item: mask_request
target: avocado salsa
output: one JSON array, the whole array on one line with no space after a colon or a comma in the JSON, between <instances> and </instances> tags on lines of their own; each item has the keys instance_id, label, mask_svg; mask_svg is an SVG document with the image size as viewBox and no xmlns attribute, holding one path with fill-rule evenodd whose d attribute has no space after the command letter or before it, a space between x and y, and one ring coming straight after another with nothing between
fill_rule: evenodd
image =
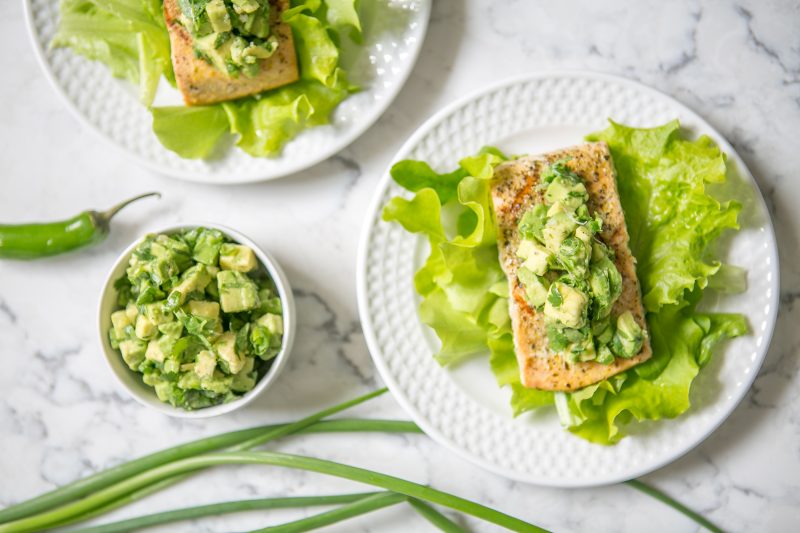
<instances>
[{"instance_id":1,"label":"avocado salsa","mask_svg":"<svg viewBox=\"0 0 800 533\"><path fill-rule=\"evenodd\" d=\"M270 31L270 14L271 8L269 0L177 0L181 13L179 21L191 34L193 38L195 55L204 60L219 70L235 78L242 72L251 78L259 73L259 60L270 57L278 47L278 40Z\"/></svg>"},{"instance_id":2,"label":"avocado salsa","mask_svg":"<svg viewBox=\"0 0 800 533\"><path fill-rule=\"evenodd\" d=\"M572 362L594 361L605 364L613 362L615 357L631 358L641 350L645 334L628 310L614 318L611 310L622 292L622 277L614 262L614 251L604 244L599 236L604 222L598 214L590 214L587 204L588 194L581 178L567 167L564 160L550 165L541 178L544 200L524 213L518 224L520 243L516 253L521 262L517 275L529 304L544 313L544 320L549 347L553 351L563 353L566 359Z\"/></svg>"},{"instance_id":3,"label":"avocado salsa","mask_svg":"<svg viewBox=\"0 0 800 533\"><path fill-rule=\"evenodd\" d=\"M273 282L251 248L233 242L217 229L197 228L173 234L148 234L132 252L125 275L114 282L118 293L118 309L111 314L110 342L130 369L141 374L143 382L152 387L160 400L188 410L206 407L235 400L254 388L281 349L283 333L282 304Z\"/></svg>"}]
</instances>

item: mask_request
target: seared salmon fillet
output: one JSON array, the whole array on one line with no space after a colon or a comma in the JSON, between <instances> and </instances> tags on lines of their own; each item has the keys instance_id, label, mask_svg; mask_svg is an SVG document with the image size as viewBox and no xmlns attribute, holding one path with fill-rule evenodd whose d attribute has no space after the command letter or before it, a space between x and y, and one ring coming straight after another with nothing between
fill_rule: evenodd
<instances>
[{"instance_id":1,"label":"seared salmon fillet","mask_svg":"<svg viewBox=\"0 0 800 533\"><path fill-rule=\"evenodd\" d=\"M509 302L516 354L521 373L521 382L525 387L556 391L573 391L601 381L630 368L650 358L652 351L647 335L638 354L628 359L616 357L609 365L593 361L570 362L563 355L550 350L545 327L544 313L531 306L526 299L524 288L516 275L521 262L516 253L519 245L518 223L523 214L533 206L544 201L543 192L539 184L543 173L551 163L568 158L566 165L582 179L587 191L589 212L603 217L603 228L599 235L604 243L615 252L614 262L622 277L622 291L611 312L615 317L629 310L639 326L646 332L645 315L635 265L629 246L629 237L617 189L615 172L608 146L603 142L586 144L537 156L528 156L496 166L492 188L493 204L497 220L499 257L503 269L508 278L510 290Z\"/></svg>"},{"instance_id":2,"label":"seared salmon fillet","mask_svg":"<svg viewBox=\"0 0 800 533\"><path fill-rule=\"evenodd\" d=\"M281 13L289 7L289 0L274 0L270 2L273 8L270 13L272 35L276 36L279 44L273 55L260 61L260 69L258 75L251 77L241 73L238 77L231 77L195 55L192 37L189 31L180 24L179 19L181 12L177 0L164 0L164 15L170 37L172 62L178 87L187 105L205 105L240 98L294 82L299 78L296 56L291 29L288 24L281 22Z\"/></svg>"}]
</instances>

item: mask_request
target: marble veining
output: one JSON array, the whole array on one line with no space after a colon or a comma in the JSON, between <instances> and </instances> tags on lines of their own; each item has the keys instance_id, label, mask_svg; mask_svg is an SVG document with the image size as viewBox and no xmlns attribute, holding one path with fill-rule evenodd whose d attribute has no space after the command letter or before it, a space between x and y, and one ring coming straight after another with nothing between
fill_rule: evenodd
<instances>
[{"instance_id":1,"label":"marble veining","mask_svg":"<svg viewBox=\"0 0 800 533\"><path fill-rule=\"evenodd\" d=\"M627 76L669 93L704 116L730 140L754 174L766 198L776 228L781 256L781 309L769 356L744 402L710 438L686 456L645 478L732 531L792 531L800 521L800 328L800 251L798 247L800 190L796 175L800 160L796 145L800 116L800 5L790 0L643 2L554 2L437 0L420 59L405 88L378 123L342 153L308 170L276 182L224 188L189 184L164 178L139 167L88 132L70 114L40 72L26 37L20 2L0 2L0 97L6 102L0 130L1 209L3 221L43 220L67 216L88 207L103 208L122 198L150 189L165 193L161 202L142 203L120 215L107 242L82 253L31 263L0 263L0 391L0 505L15 502L76 478L161 447L231 429L291 419L381 385L360 332L355 299L355 256L362 219L378 180L400 146L423 120L451 101L503 77L549 69L589 69ZM115 384L98 351L94 308L105 274L118 253L142 232L176 223L204 218L235 227L273 252L293 282L298 308L299 327L296 348L283 375L270 392L239 413L210 420L173 420L137 405ZM315 435L286 439L274 448L343 461L396 474L477 500L557 531L696 531L696 525L665 506L623 485L583 490L555 490L514 483L478 469L420 435ZM364 487L312 474L272 468L219 468L119 513L115 517L226 499L341 492ZM431 526L401 505L334 527L333 531L425 531ZM303 516L296 510L220 517L162 530L203 531L244 530ZM388 395L352 411L352 416L407 417ZM467 519L462 524L479 531L491 531L483 524Z\"/></svg>"}]
</instances>

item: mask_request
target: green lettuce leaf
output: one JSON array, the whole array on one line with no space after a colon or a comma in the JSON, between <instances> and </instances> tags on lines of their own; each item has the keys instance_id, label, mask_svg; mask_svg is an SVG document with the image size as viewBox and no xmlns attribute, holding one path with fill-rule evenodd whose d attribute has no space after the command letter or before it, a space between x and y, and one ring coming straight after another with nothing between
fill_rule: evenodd
<instances>
[{"instance_id":1,"label":"green lettuce leaf","mask_svg":"<svg viewBox=\"0 0 800 533\"><path fill-rule=\"evenodd\" d=\"M153 108L153 130L164 146L185 158L210 158L226 132L237 136L237 146L254 157L276 157L287 143L307 128L327 124L335 108L356 89L348 83L346 73L340 68L341 50L337 34L343 28L350 28L352 37L358 39L361 26L355 0L294 0L282 19L292 27L301 80L248 98L198 108L174 107ZM164 24L161 0L61 0L61 22L51 45L71 48L77 53L106 64L115 76L127 79L139 86L140 99L148 108L152 104L160 78L164 77L174 85L168 33Z\"/></svg>"},{"instance_id":2,"label":"green lettuce leaf","mask_svg":"<svg viewBox=\"0 0 800 533\"><path fill-rule=\"evenodd\" d=\"M685 412L690 406L689 396L691 385L699 370L709 359L714 345L725 339L745 334L747 330L746 320L740 315L698 315L685 308L677 309L668 305L661 313L647 315L654 357L631 372L622 375L627 379L617 391L607 381L571 394L557 394L564 397L559 413L571 432L595 443L606 444L617 443L624 435L620 427L633 417L637 420L673 418Z\"/></svg>"},{"instance_id":3,"label":"green lettuce leaf","mask_svg":"<svg viewBox=\"0 0 800 533\"><path fill-rule=\"evenodd\" d=\"M148 107L152 102L158 82L162 75L169 80L174 80L170 56L169 40L161 9L161 2L157 0L62 0L60 7L60 20L58 29L51 43L52 47L70 47L76 52L89 58L106 64L114 76L126 79L139 86L139 99Z\"/></svg>"},{"instance_id":4,"label":"green lettuce leaf","mask_svg":"<svg viewBox=\"0 0 800 533\"><path fill-rule=\"evenodd\" d=\"M686 140L681 135L677 121L652 129L632 128L611 122L609 129L589 136L591 140L604 140L610 145L617 169L619 190L646 305L653 357L630 371L572 393L556 393L525 388L521 384L508 312L508 288L498 261L495 239L497 230L490 200L490 183L495 165L506 159L497 149L484 149L476 156L463 159L455 171L439 173L422 161L400 161L390 171L394 181L415 194L410 200L403 197L392 198L384 209L383 219L400 223L408 231L426 236L432 252L413 280L421 297L420 318L438 334L443 346L435 356L442 365L454 364L473 354L489 352L489 363L499 386L510 386L513 415L554 404L563 425L575 434L594 443L613 444L625 436L625 425L634 420L655 420L675 417L689 409L691 384L701 368L708 362L717 343L748 333L745 317L736 314L700 313L695 310L709 282L733 290L743 289L743 272L722 266L710 256L712 242L726 229L736 229L739 203L721 203L706 192L706 183L723 183L726 174L725 157L710 139Z\"/></svg>"},{"instance_id":5,"label":"green lettuce leaf","mask_svg":"<svg viewBox=\"0 0 800 533\"><path fill-rule=\"evenodd\" d=\"M721 203L705 192L706 183L724 183L726 175L725 156L711 139L704 136L694 141L681 138L679 123L674 121L660 127L649 129L627 127L613 122L606 130L589 135L586 139L608 143L617 169L620 196L631 237L631 249L638 262L637 268L646 309L651 312L659 310L663 305L680 303L685 293L697 287L704 288L709 279L720 267L720 262L704 258L709 245L726 229L738 229L737 218L741 205L735 202Z\"/></svg>"},{"instance_id":6,"label":"green lettuce leaf","mask_svg":"<svg viewBox=\"0 0 800 533\"><path fill-rule=\"evenodd\" d=\"M452 178L441 178L425 164L398 163L391 170L393 177L417 192L411 200L401 197L393 198L383 210L383 220L399 222L407 231L424 235L430 243L431 253L426 263L415 275L415 287L423 297L420 309L421 319L435 331L442 342L442 347L436 357L442 364L452 364L486 349L491 335L503 328L509 329L504 275L498 263L489 185L493 166L505 159L500 154L483 151L473 158L465 158L451 176L464 175L456 184ZM455 197L457 201L448 214L462 221L457 233L449 235L443 223L442 204ZM448 190L448 183L456 187Z\"/></svg>"},{"instance_id":7,"label":"green lettuce leaf","mask_svg":"<svg viewBox=\"0 0 800 533\"><path fill-rule=\"evenodd\" d=\"M169 107L156 107L152 109L154 132L164 146L185 158L206 158L210 156L220 139L229 132L230 128L229 120L223 108L219 106L173 106Z\"/></svg>"}]
</instances>

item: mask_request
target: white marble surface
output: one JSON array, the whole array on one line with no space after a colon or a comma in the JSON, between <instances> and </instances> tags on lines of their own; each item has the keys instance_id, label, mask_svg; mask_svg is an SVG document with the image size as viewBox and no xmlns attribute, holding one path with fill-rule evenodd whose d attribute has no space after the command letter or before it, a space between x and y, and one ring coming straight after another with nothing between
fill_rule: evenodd
<instances>
[{"instance_id":1,"label":"white marble surface","mask_svg":"<svg viewBox=\"0 0 800 533\"><path fill-rule=\"evenodd\" d=\"M716 433L684 458L644 478L733 531L791 531L800 523L800 381L798 375L800 264L797 235L800 230L797 135L800 127L800 12L797 2L605 2L556 2L436 0L431 25L417 68L389 112L365 135L338 156L307 171L276 182L243 187L217 188L172 181L139 168L80 126L42 76L27 42L19 1L0 3L0 100L6 103L0 122L0 218L5 221L54 219L151 189L165 193L161 203L140 204L119 217L110 240L83 253L32 263L0 263L0 391L0 504L12 503L117 462L175 443L233 428L290 419L380 385L360 332L355 302L354 261L361 218L379 177L402 142L429 115L448 102L501 77L552 68L590 69L630 76L670 93L703 115L733 143L758 180L772 210L781 251L782 305L776 333L766 363L745 401ZM294 284L300 322L298 341L290 364L273 390L236 415L201 421L178 421L147 410L130 400L114 383L98 352L94 305L105 273L121 248L146 230L200 217L237 228L274 252ZM694 524L663 505L624 486L582 490L555 490L512 483L462 461L422 436L332 436L296 437L277 447L366 466L434 485L559 531L695 531ZM219 469L125 511L119 516L201 502L254 496L316 494L361 488L330 478L276 469L249 467ZM395 507L336 527L340 531L424 530L429 526L405 507ZM297 516L289 511L222 518L184 527L185 531L247 529ZM400 407L388 396L354 411L361 415L405 418ZM489 530L485 525L469 521L471 529Z\"/></svg>"}]
</instances>

